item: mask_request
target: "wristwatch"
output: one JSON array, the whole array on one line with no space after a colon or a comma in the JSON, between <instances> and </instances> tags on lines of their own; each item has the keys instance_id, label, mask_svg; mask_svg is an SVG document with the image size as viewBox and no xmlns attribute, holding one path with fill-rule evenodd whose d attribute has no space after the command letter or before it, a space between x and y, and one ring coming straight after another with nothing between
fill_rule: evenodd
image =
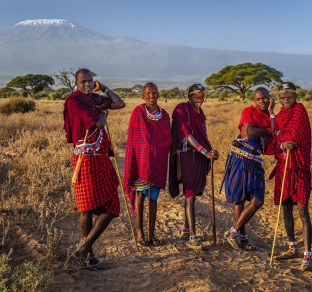
<instances>
[{"instance_id":1,"label":"wristwatch","mask_svg":"<svg viewBox=\"0 0 312 292\"><path fill-rule=\"evenodd\" d=\"M270 119L275 119L275 114L273 112L270 116Z\"/></svg>"}]
</instances>

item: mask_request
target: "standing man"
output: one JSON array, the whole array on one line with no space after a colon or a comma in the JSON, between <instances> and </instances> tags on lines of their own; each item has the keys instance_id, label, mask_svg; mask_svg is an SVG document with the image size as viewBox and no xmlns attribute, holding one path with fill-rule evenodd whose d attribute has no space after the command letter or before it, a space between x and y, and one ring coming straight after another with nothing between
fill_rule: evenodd
<instances>
[{"instance_id":1,"label":"standing man","mask_svg":"<svg viewBox=\"0 0 312 292\"><path fill-rule=\"evenodd\" d=\"M140 105L135 108L130 118L124 170L124 182L126 192L131 202L132 210L134 209L136 213L138 236L138 242L141 246L145 246L149 244L157 246L161 244L160 240L155 235L155 227L157 208L157 201L160 190L165 188L166 184L168 161L168 154L170 149L171 143L170 118L166 111L158 106L157 102L159 95L158 87L153 83L147 83L143 89L143 96L145 103ZM143 230L143 220L144 198L148 196L150 186L151 196L149 213L150 221L149 229L150 241L146 241Z\"/></svg>"},{"instance_id":2,"label":"standing man","mask_svg":"<svg viewBox=\"0 0 312 292\"><path fill-rule=\"evenodd\" d=\"M73 170L75 170L80 152L84 155L76 183L74 184L75 196L77 207L80 214L80 226L83 240L74 255L79 264L88 268L101 268L100 261L93 255L92 246L96 240L106 228L114 217L119 217L120 206L117 189L119 184L117 176L108 154L111 150L107 134L104 128L107 117L107 110L110 109L114 110L124 108L125 104L121 98L103 84L99 84L100 88L106 95L103 96L93 93L94 85L94 81L90 70L86 69L79 69L75 75L75 80L78 90L68 95L64 105L64 128L66 132L67 142L71 143L75 146L72 158L73 166ZM98 217L94 225L92 219L94 213ZM89 130L88 135L85 133Z\"/></svg>"},{"instance_id":3,"label":"standing man","mask_svg":"<svg viewBox=\"0 0 312 292\"><path fill-rule=\"evenodd\" d=\"M273 112L275 103L265 88L261 87L255 90L254 95L255 106L252 105L244 109L238 128L240 132L236 141L236 146L231 147L229 156L230 162L229 167L226 171L225 176L225 190L227 202L235 205L235 214L236 224L227 231L224 236L229 244L235 249L241 248L244 249L251 249L252 247L245 229L245 225L254 215L259 208L263 205L265 189L264 170L261 164L262 160L259 154L273 154L273 142L271 138L271 120L276 118ZM237 238L237 232L240 232L240 244ZM245 207L246 200L251 202Z\"/></svg>"},{"instance_id":4,"label":"standing man","mask_svg":"<svg viewBox=\"0 0 312 292\"><path fill-rule=\"evenodd\" d=\"M185 103L180 103L175 109L173 113L172 130L173 141L170 153L169 178L169 190L170 194L173 198L179 195L179 184L183 183L183 193L185 197L185 220L184 227L181 231L181 237L185 239L189 237L188 248L201 249L202 246L196 234L195 221L195 197L202 195L206 184L206 178L209 172L211 159L218 160L218 151L212 149L208 140L206 129L206 117L201 107L205 99L205 88L200 84L195 84L189 87L188 94L189 101Z\"/></svg>"},{"instance_id":5,"label":"standing man","mask_svg":"<svg viewBox=\"0 0 312 292\"><path fill-rule=\"evenodd\" d=\"M294 227L293 206L298 204L300 218L303 226L304 244L305 251L301 270L312 270L311 253L311 222L308 208L311 189L311 174L310 169L311 161L310 157L311 149L311 128L309 118L306 110L303 104L296 102L297 97L295 84L289 82L285 82L280 85L278 94L282 107L280 112L276 117L274 132L276 137L275 150L277 162L275 167L269 178L275 177L275 183L274 202L277 206L280 200L281 188L285 165L286 154L286 150L289 149L290 153L288 165L286 172L284 191L282 199L282 204L284 216L284 222L286 231L289 241L289 250L277 256L277 259L288 259L298 257L299 253L294 231Z\"/></svg>"}]
</instances>

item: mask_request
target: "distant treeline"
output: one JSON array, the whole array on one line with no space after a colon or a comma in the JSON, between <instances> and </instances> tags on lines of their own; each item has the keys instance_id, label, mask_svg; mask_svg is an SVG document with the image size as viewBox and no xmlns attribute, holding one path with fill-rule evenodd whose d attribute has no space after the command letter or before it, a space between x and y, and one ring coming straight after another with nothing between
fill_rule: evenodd
<instances>
[{"instance_id":1,"label":"distant treeline","mask_svg":"<svg viewBox=\"0 0 312 292\"><path fill-rule=\"evenodd\" d=\"M37 99L62 100L65 100L66 96L71 92L69 88L60 88L55 90L50 88L45 88L44 90L37 92L34 98ZM236 100L240 100L240 96L229 90L212 90L206 89L206 95L207 99L215 99L219 101ZM181 89L175 87L171 89L160 89L160 99L165 100L176 99L187 100L187 90ZM138 84L130 88L117 88L111 89L125 99L138 98L142 98L142 88L144 87ZM3 88L0 88L0 98L19 97L27 97L29 96L28 92L22 89L16 90L12 88L7 87ZM305 100L312 100L312 90L308 90L299 88L298 87L297 92L299 98ZM253 99L253 90L248 90L245 94L246 101ZM277 98L277 88L275 85L270 92L270 93L273 98Z\"/></svg>"}]
</instances>

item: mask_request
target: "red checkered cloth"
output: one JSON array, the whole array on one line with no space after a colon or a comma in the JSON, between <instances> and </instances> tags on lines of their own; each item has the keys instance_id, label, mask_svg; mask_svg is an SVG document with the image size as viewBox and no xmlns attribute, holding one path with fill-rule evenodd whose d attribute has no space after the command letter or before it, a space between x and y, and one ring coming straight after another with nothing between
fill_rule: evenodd
<instances>
[{"instance_id":1,"label":"red checkered cloth","mask_svg":"<svg viewBox=\"0 0 312 292\"><path fill-rule=\"evenodd\" d=\"M300 103L296 103L289 109L282 108L280 113L276 116L275 127L274 131L277 137L274 147L277 161L276 165L270 176L271 180L275 175L275 188L274 203L279 204L283 175L285 166L286 150L283 153L280 149L280 143L288 141L293 141L297 143L297 148L293 150L290 150L290 154L284 188L283 201L289 197L291 197L297 203L307 208L311 190L310 152L311 154L311 128L309 118L305 107Z\"/></svg>"},{"instance_id":2,"label":"red checkered cloth","mask_svg":"<svg viewBox=\"0 0 312 292\"><path fill-rule=\"evenodd\" d=\"M238 127L240 131L244 123L248 123L257 128L268 128L271 132L271 124L270 115L269 113L265 113L256 107L252 105L243 110L240 122L238 126ZM273 145L274 144L273 137L272 137L267 141L264 154L267 155L272 155L274 154Z\"/></svg>"},{"instance_id":3,"label":"red checkered cloth","mask_svg":"<svg viewBox=\"0 0 312 292\"><path fill-rule=\"evenodd\" d=\"M161 109L162 118L158 120L152 120L148 118L146 113L145 104L141 104L135 108L130 118L124 168L124 184L125 190L130 200L133 211L135 201L134 188L134 182L137 180L141 180L152 184L164 189L166 185L167 170L168 162L168 155L171 143L171 139L170 120L169 116L165 110Z\"/></svg>"},{"instance_id":4,"label":"red checkered cloth","mask_svg":"<svg viewBox=\"0 0 312 292\"><path fill-rule=\"evenodd\" d=\"M93 214L100 215L103 211L107 211L117 217L119 216L120 206L117 189L119 184L118 178L110 158L106 155L84 155L77 181L74 185L76 203L79 212L84 211L93 210ZM87 144L94 143L97 139L100 131L103 131L103 139L100 148L96 153L101 154L107 154L110 149L108 137L106 131L98 129L92 127L89 133L93 133L95 129L96 131L92 136L87 139ZM72 158L73 170L75 169L78 158L79 155L73 154ZM84 135L82 135L81 140L76 143L76 145L83 143Z\"/></svg>"}]
</instances>

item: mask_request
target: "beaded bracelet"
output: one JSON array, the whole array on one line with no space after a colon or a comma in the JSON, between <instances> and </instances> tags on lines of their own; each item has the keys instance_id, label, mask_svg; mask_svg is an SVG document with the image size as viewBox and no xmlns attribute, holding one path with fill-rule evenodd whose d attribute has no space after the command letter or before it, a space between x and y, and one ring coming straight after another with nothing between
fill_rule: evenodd
<instances>
[{"instance_id":1,"label":"beaded bracelet","mask_svg":"<svg viewBox=\"0 0 312 292\"><path fill-rule=\"evenodd\" d=\"M207 149L203 148L200 153L202 153L203 155L207 155L205 154L209 151Z\"/></svg>"},{"instance_id":2,"label":"beaded bracelet","mask_svg":"<svg viewBox=\"0 0 312 292\"><path fill-rule=\"evenodd\" d=\"M198 145L196 149L198 152L201 152L203 148L203 146L199 145Z\"/></svg>"}]
</instances>

